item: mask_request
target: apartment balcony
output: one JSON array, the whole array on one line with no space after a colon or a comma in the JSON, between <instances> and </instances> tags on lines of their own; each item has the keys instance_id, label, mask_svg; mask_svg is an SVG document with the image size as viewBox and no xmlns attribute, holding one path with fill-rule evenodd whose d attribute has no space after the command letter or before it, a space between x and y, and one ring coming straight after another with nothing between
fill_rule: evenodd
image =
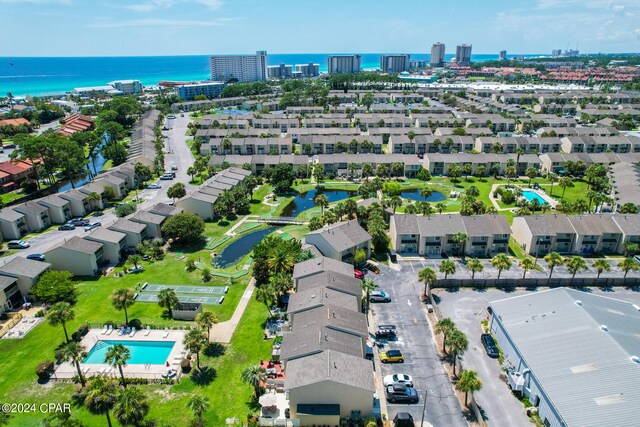
<instances>
[{"instance_id":1,"label":"apartment balcony","mask_svg":"<svg viewBox=\"0 0 640 427\"><path fill-rule=\"evenodd\" d=\"M616 238L603 238L602 241L604 243L613 243L618 242L618 239Z\"/></svg>"},{"instance_id":2,"label":"apartment balcony","mask_svg":"<svg viewBox=\"0 0 640 427\"><path fill-rule=\"evenodd\" d=\"M570 238L558 238L557 241L557 243L568 243L572 242L572 239ZM549 244L550 244L550 242L546 243ZM543 243L542 241L541 243Z\"/></svg>"}]
</instances>

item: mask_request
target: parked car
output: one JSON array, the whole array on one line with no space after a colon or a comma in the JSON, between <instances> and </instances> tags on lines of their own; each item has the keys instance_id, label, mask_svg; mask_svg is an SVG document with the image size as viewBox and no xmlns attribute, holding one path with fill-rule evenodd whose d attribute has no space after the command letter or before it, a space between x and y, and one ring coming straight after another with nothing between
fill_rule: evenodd
<instances>
[{"instance_id":1,"label":"parked car","mask_svg":"<svg viewBox=\"0 0 640 427\"><path fill-rule=\"evenodd\" d=\"M388 375L383 378L383 383L385 387L394 384L404 384L408 387L413 387L413 380L411 376L406 374L396 374L392 375Z\"/></svg>"},{"instance_id":2,"label":"parked car","mask_svg":"<svg viewBox=\"0 0 640 427\"><path fill-rule=\"evenodd\" d=\"M490 334L481 334L481 340L482 344L488 356L494 358L499 358L499 351L494 339Z\"/></svg>"},{"instance_id":3,"label":"parked car","mask_svg":"<svg viewBox=\"0 0 640 427\"><path fill-rule=\"evenodd\" d=\"M397 363L404 363L404 358L402 352L399 350L388 350L388 351L380 353L379 356L382 363L390 363L388 362Z\"/></svg>"},{"instance_id":4,"label":"parked car","mask_svg":"<svg viewBox=\"0 0 640 427\"><path fill-rule=\"evenodd\" d=\"M75 226L69 223L63 225L59 227L58 226L58 230L62 231L66 231L73 230L76 228Z\"/></svg>"},{"instance_id":5,"label":"parked car","mask_svg":"<svg viewBox=\"0 0 640 427\"><path fill-rule=\"evenodd\" d=\"M7 243L8 250L9 249L24 249L30 247L30 245L28 242L21 240L12 240Z\"/></svg>"},{"instance_id":6,"label":"parked car","mask_svg":"<svg viewBox=\"0 0 640 427\"><path fill-rule=\"evenodd\" d=\"M377 339L381 339L392 340L396 338L396 334L395 330L379 330L374 333L375 338Z\"/></svg>"},{"instance_id":7,"label":"parked car","mask_svg":"<svg viewBox=\"0 0 640 427\"><path fill-rule=\"evenodd\" d=\"M92 214L92 217L99 217L104 215L104 212L100 211L97 211Z\"/></svg>"},{"instance_id":8,"label":"parked car","mask_svg":"<svg viewBox=\"0 0 640 427\"><path fill-rule=\"evenodd\" d=\"M173 178L173 176L169 174L165 174L161 175L159 179L162 180L172 180Z\"/></svg>"},{"instance_id":9,"label":"parked car","mask_svg":"<svg viewBox=\"0 0 640 427\"><path fill-rule=\"evenodd\" d=\"M414 420L411 414L407 412L398 412L395 416L393 420L394 426L397 427L415 427Z\"/></svg>"},{"instance_id":10,"label":"parked car","mask_svg":"<svg viewBox=\"0 0 640 427\"><path fill-rule=\"evenodd\" d=\"M392 403L401 402L411 403L413 404L418 403L419 399L417 391L413 388L409 387L404 384L393 384L385 387L385 396L387 400Z\"/></svg>"},{"instance_id":11,"label":"parked car","mask_svg":"<svg viewBox=\"0 0 640 427\"><path fill-rule=\"evenodd\" d=\"M67 224L75 226L86 226L90 224L90 221L87 219L77 218L75 218L67 222Z\"/></svg>"},{"instance_id":12,"label":"parked car","mask_svg":"<svg viewBox=\"0 0 640 427\"><path fill-rule=\"evenodd\" d=\"M364 266L367 270L371 271L375 274L379 274L380 270L377 264L372 261L368 260L365 264Z\"/></svg>"},{"instance_id":13,"label":"parked car","mask_svg":"<svg viewBox=\"0 0 640 427\"><path fill-rule=\"evenodd\" d=\"M354 270L354 274L355 278L362 280L364 279L364 273L362 271L358 270Z\"/></svg>"},{"instance_id":14,"label":"parked car","mask_svg":"<svg viewBox=\"0 0 640 427\"><path fill-rule=\"evenodd\" d=\"M96 228L101 226L101 223L99 222L94 222L96 223L92 223L84 227L85 232L88 231L90 231Z\"/></svg>"},{"instance_id":15,"label":"parked car","mask_svg":"<svg viewBox=\"0 0 640 427\"><path fill-rule=\"evenodd\" d=\"M143 266L139 266L135 267L136 266L127 269L127 273L138 273L142 271L143 271L144 267Z\"/></svg>"},{"instance_id":16,"label":"parked car","mask_svg":"<svg viewBox=\"0 0 640 427\"><path fill-rule=\"evenodd\" d=\"M377 326L379 331L387 330L391 330L395 332L397 328L396 327L395 325L391 324L381 324Z\"/></svg>"},{"instance_id":17,"label":"parked car","mask_svg":"<svg viewBox=\"0 0 640 427\"><path fill-rule=\"evenodd\" d=\"M147 189L158 189L162 188L160 184L156 183L153 183L149 185L148 184Z\"/></svg>"},{"instance_id":18,"label":"parked car","mask_svg":"<svg viewBox=\"0 0 640 427\"><path fill-rule=\"evenodd\" d=\"M174 171L178 170L178 168L176 164L175 163L171 165L171 170Z\"/></svg>"},{"instance_id":19,"label":"parked car","mask_svg":"<svg viewBox=\"0 0 640 427\"><path fill-rule=\"evenodd\" d=\"M39 261L45 262L45 255L41 254L30 254L26 256L26 260L27 259Z\"/></svg>"},{"instance_id":20,"label":"parked car","mask_svg":"<svg viewBox=\"0 0 640 427\"><path fill-rule=\"evenodd\" d=\"M374 291L370 293L370 302L391 302L391 298L390 298L389 294L383 291Z\"/></svg>"}]
</instances>

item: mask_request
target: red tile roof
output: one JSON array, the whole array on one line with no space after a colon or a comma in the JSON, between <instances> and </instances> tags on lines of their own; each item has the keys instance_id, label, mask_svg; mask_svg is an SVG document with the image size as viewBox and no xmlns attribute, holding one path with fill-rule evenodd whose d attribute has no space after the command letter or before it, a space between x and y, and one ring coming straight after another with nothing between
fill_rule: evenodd
<instances>
[{"instance_id":1,"label":"red tile roof","mask_svg":"<svg viewBox=\"0 0 640 427\"><path fill-rule=\"evenodd\" d=\"M88 116L79 114L75 114L65 118L65 123L62 128L57 130L57 132L62 133L66 135L70 135L76 132L80 132L89 130L94 128L94 122L92 118Z\"/></svg>"},{"instance_id":2,"label":"red tile roof","mask_svg":"<svg viewBox=\"0 0 640 427\"><path fill-rule=\"evenodd\" d=\"M29 124L31 123L29 121L23 118L15 118L17 119L12 119L0 120L0 126L7 126L9 125L14 126L18 126L22 124L30 125Z\"/></svg>"},{"instance_id":3,"label":"red tile roof","mask_svg":"<svg viewBox=\"0 0 640 427\"><path fill-rule=\"evenodd\" d=\"M27 161L17 160L10 160L12 161L0 162L0 171L6 173L10 175L14 175L30 171L33 167L31 163Z\"/></svg>"}]
</instances>

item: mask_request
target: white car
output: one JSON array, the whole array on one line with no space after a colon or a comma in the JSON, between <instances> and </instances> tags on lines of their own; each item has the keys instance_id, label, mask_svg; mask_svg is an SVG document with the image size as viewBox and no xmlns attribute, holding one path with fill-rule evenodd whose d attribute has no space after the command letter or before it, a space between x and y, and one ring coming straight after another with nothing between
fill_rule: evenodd
<instances>
[{"instance_id":1,"label":"white car","mask_svg":"<svg viewBox=\"0 0 640 427\"><path fill-rule=\"evenodd\" d=\"M388 375L383 378L383 383L385 387L390 385L399 383L404 384L408 387L413 387L413 380L410 375L402 374L395 374L393 375Z\"/></svg>"}]
</instances>

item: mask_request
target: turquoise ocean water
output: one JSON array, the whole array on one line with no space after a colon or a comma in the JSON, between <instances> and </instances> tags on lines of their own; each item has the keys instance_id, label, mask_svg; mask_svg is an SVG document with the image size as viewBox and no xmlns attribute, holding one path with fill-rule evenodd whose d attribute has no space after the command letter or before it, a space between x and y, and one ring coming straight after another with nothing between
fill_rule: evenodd
<instances>
[{"instance_id":1,"label":"turquoise ocean water","mask_svg":"<svg viewBox=\"0 0 640 427\"><path fill-rule=\"evenodd\" d=\"M113 80L128 79L138 79L146 86L155 85L162 80L177 80L182 81L203 80L209 78L209 56L200 56L173 56L115 57L0 57L0 95L4 96L7 92L11 92L14 96L58 94L70 91L75 87L103 85ZM268 65L289 64L320 63L320 71L326 71L328 54L268 54ZM362 54L363 69L374 69L379 67L379 54ZM498 59L498 55L487 54L472 55L472 61L482 61ZM428 60L431 55L425 54L411 54L412 60ZM454 55L446 55L448 61Z\"/></svg>"}]
</instances>

